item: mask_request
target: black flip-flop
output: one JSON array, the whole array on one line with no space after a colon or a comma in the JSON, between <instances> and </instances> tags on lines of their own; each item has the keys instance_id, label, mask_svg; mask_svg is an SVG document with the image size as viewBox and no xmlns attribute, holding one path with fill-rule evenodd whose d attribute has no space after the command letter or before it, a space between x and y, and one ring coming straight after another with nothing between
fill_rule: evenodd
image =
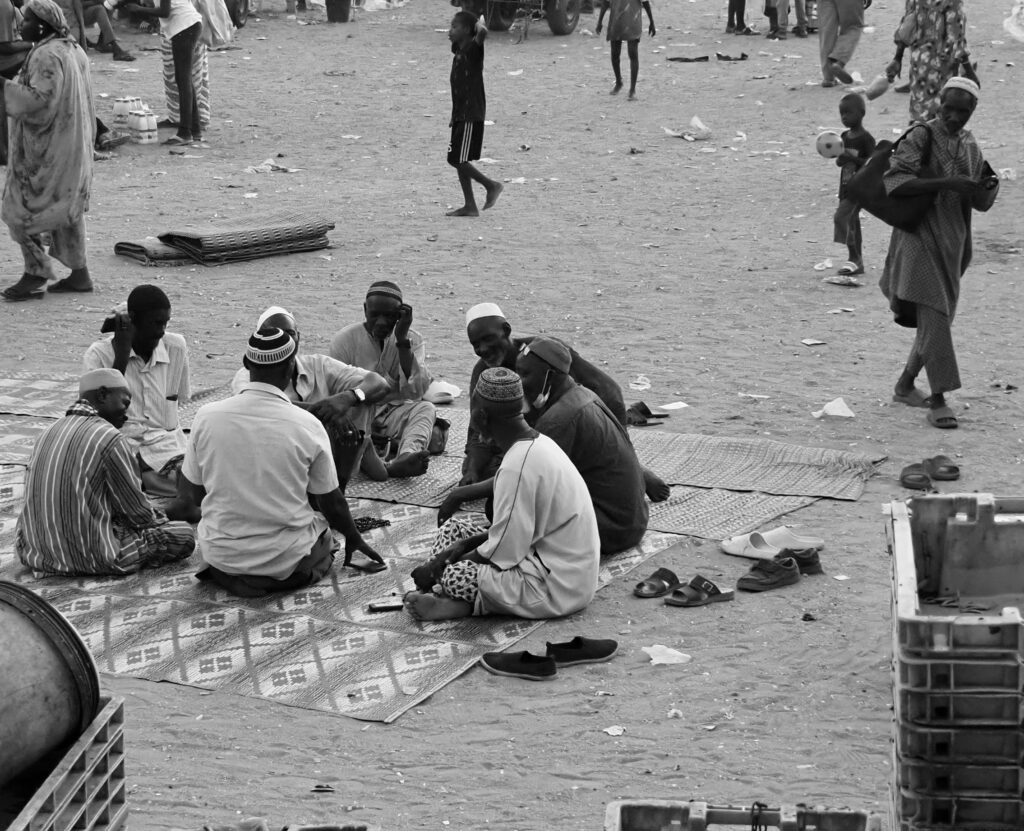
<instances>
[{"instance_id":1,"label":"black flip-flop","mask_svg":"<svg viewBox=\"0 0 1024 831\"><path fill-rule=\"evenodd\" d=\"M709 56L705 55L704 56L694 57L684 57L678 56L665 59L670 62L681 62L685 63L704 62L709 62Z\"/></svg>"},{"instance_id":2,"label":"black flip-flop","mask_svg":"<svg viewBox=\"0 0 1024 831\"><path fill-rule=\"evenodd\" d=\"M90 285L88 288L79 288L74 286L69 283L68 278L63 278L50 285L48 289L48 293L90 293L94 291L94 287Z\"/></svg>"},{"instance_id":3,"label":"black flip-flop","mask_svg":"<svg viewBox=\"0 0 1024 831\"><path fill-rule=\"evenodd\" d=\"M680 586L680 582L677 576L670 570L666 568L658 568L651 576L640 582L634 587L634 595L645 599L661 597L671 592Z\"/></svg>"},{"instance_id":4,"label":"black flip-flop","mask_svg":"<svg viewBox=\"0 0 1024 831\"><path fill-rule=\"evenodd\" d=\"M899 481L902 486L909 489L927 491L932 489L932 481L925 467L922 463L914 463L907 466L901 471Z\"/></svg>"},{"instance_id":5,"label":"black flip-flop","mask_svg":"<svg viewBox=\"0 0 1024 831\"><path fill-rule=\"evenodd\" d=\"M927 417L928 422L933 426L940 429L956 429L958 426L958 421L951 408L947 406L943 406L929 410Z\"/></svg>"},{"instance_id":6,"label":"black flip-flop","mask_svg":"<svg viewBox=\"0 0 1024 831\"><path fill-rule=\"evenodd\" d=\"M923 469L932 480L941 481L954 481L960 479L960 468L950 459L944 455L939 455L929 459L925 459L922 464Z\"/></svg>"},{"instance_id":7,"label":"black flip-flop","mask_svg":"<svg viewBox=\"0 0 1024 831\"><path fill-rule=\"evenodd\" d=\"M671 595L665 598L665 604L680 607L695 607L707 605L712 603L728 601L734 599L735 594L734 590L722 590L713 582L697 574L689 583L674 590Z\"/></svg>"},{"instance_id":8,"label":"black flip-flop","mask_svg":"<svg viewBox=\"0 0 1024 831\"><path fill-rule=\"evenodd\" d=\"M639 401L630 405L626 410L627 424L633 426L647 426L652 419L661 419L668 418L670 414L664 413L654 413L645 402Z\"/></svg>"}]
</instances>

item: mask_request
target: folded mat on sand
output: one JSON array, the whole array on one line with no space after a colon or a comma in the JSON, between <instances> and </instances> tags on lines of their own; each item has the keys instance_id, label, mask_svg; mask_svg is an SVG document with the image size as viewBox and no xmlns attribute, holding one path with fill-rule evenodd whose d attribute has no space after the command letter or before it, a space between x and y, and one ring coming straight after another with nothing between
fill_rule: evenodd
<instances>
[{"instance_id":1,"label":"folded mat on sand","mask_svg":"<svg viewBox=\"0 0 1024 831\"><path fill-rule=\"evenodd\" d=\"M173 267L190 265L194 263L194 258L177 247L163 243L155 237L148 237L140 241L122 241L115 244L114 249L114 254L126 257L146 266L157 267Z\"/></svg>"},{"instance_id":2,"label":"folded mat on sand","mask_svg":"<svg viewBox=\"0 0 1024 831\"><path fill-rule=\"evenodd\" d=\"M436 511L414 506L351 501L353 516L388 520L391 525L368 532L365 538L388 562L388 570L368 576L337 564L326 578L311 588L264 598L243 599L194 578L197 558L124 577L35 578L19 563L13 551L14 511L0 512L0 579L14 580L38 592L57 607L79 631L103 672L220 690L373 721L392 721L471 667L483 653L506 648L541 626L541 622L505 617L483 617L420 623L403 611L372 614L365 608L372 599L399 598L413 586L408 573L429 551L436 529ZM638 547L603 560L599 581L602 587L681 539L668 534L648 534Z\"/></svg>"},{"instance_id":3,"label":"folded mat on sand","mask_svg":"<svg viewBox=\"0 0 1024 831\"><path fill-rule=\"evenodd\" d=\"M280 254L317 250L328 247L327 231L334 229L334 223L326 219L295 213L287 213L254 217L169 231L159 235L160 241L183 251L201 264L214 264L255 259Z\"/></svg>"}]
</instances>

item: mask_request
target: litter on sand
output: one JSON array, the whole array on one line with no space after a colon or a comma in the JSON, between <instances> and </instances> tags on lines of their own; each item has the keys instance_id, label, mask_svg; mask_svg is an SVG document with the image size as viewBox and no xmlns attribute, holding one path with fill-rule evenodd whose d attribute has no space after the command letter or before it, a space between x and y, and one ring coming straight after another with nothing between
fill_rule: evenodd
<instances>
[{"instance_id":1,"label":"litter on sand","mask_svg":"<svg viewBox=\"0 0 1024 831\"><path fill-rule=\"evenodd\" d=\"M855 418L854 414L841 396L827 403L821 410L812 412L812 416L817 419L825 417L842 418Z\"/></svg>"},{"instance_id":2,"label":"litter on sand","mask_svg":"<svg viewBox=\"0 0 1024 831\"><path fill-rule=\"evenodd\" d=\"M633 381L629 382L630 389L639 391L643 391L651 388L651 383L648 377L639 373Z\"/></svg>"},{"instance_id":3,"label":"litter on sand","mask_svg":"<svg viewBox=\"0 0 1024 831\"><path fill-rule=\"evenodd\" d=\"M757 400L765 400L769 399L769 395L758 394L754 394L739 392L738 397L746 399Z\"/></svg>"},{"instance_id":4,"label":"litter on sand","mask_svg":"<svg viewBox=\"0 0 1024 831\"><path fill-rule=\"evenodd\" d=\"M625 728L619 725L613 725L603 729L603 732L611 736L620 736L624 734Z\"/></svg>"},{"instance_id":5,"label":"litter on sand","mask_svg":"<svg viewBox=\"0 0 1024 831\"><path fill-rule=\"evenodd\" d=\"M839 307L828 311L827 314L833 314L852 313L856 310L852 307Z\"/></svg>"},{"instance_id":6,"label":"litter on sand","mask_svg":"<svg viewBox=\"0 0 1024 831\"><path fill-rule=\"evenodd\" d=\"M686 408L690 406L686 403L681 401L677 401L661 405L657 405L659 409L666 410L674 410Z\"/></svg>"},{"instance_id":7,"label":"litter on sand","mask_svg":"<svg viewBox=\"0 0 1024 831\"><path fill-rule=\"evenodd\" d=\"M833 267L833 262L831 258L826 258L826 259L814 265L813 267L815 271L823 271L829 269Z\"/></svg>"},{"instance_id":8,"label":"litter on sand","mask_svg":"<svg viewBox=\"0 0 1024 831\"><path fill-rule=\"evenodd\" d=\"M662 127L666 134L689 141L701 141L711 139L712 133L708 127L696 116L694 116L687 127L680 131L669 129L671 128Z\"/></svg>"},{"instance_id":9,"label":"litter on sand","mask_svg":"<svg viewBox=\"0 0 1024 831\"><path fill-rule=\"evenodd\" d=\"M801 340L802 344L809 347L811 346L826 345L826 342L819 340L811 338L806 338Z\"/></svg>"},{"instance_id":10,"label":"litter on sand","mask_svg":"<svg viewBox=\"0 0 1024 831\"><path fill-rule=\"evenodd\" d=\"M293 173L302 170L298 168L291 168L280 164L269 158L257 165L246 167L244 172L249 173L270 173L274 172L287 173Z\"/></svg>"},{"instance_id":11,"label":"litter on sand","mask_svg":"<svg viewBox=\"0 0 1024 831\"><path fill-rule=\"evenodd\" d=\"M642 647L642 650L650 656L651 664L662 664L675 665L688 663L692 660L691 656L669 647L660 644L656 644L649 647Z\"/></svg>"},{"instance_id":12,"label":"litter on sand","mask_svg":"<svg viewBox=\"0 0 1024 831\"><path fill-rule=\"evenodd\" d=\"M851 578L849 576L842 574L833 575L833 579L839 581L847 581Z\"/></svg>"}]
</instances>

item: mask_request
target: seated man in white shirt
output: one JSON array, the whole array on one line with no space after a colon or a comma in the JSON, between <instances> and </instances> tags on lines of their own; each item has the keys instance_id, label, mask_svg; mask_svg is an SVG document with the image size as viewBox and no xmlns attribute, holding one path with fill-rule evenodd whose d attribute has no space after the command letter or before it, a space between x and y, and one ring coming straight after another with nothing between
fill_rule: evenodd
<instances>
[{"instance_id":1,"label":"seated man in white shirt","mask_svg":"<svg viewBox=\"0 0 1024 831\"><path fill-rule=\"evenodd\" d=\"M600 541L595 513L586 484L571 461L555 442L528 426L523 416L524 402L522 382L514 371L500 367L484 369L475 387L471 410L475 428L499 447L504 456L494 479L493 522L485 531L456 516L439 529L436 556L411 572L418 590L405 595L406 610L420 620L437 620L498 613L535 620L569 615L587 606L596 593L599 567Z\"/></svg>"},{"instance_id":2,"label":"seated man in white shirt","mask_svg":"<svg viewBox=\"0 0 1024 831\"><path fill-rule=\"evenodd\" d=\"M370 451L370 425L373 404L382 400L389 391L387 381L375 372L349 365L322 354L297 354L292 373L282 391L293 404L312 413L325 425L334 450L333 454L342 492L357 467L362 454ZM298 348L301 337L294 317L286 310L276 305L265 310L257 322L257 329L265 327L280 328L294 340ZM365 438L353 453L340 438L351 428L362 433ZM249 372L243 367L236 374L232 382L232 390L237 393L249 382Z\"/></svg>"},{"instance_id":3,"label":"seated man in white shirt","mask_svg":"<svg viewBox=\"0 0 1024 831\"><path fill-rule=\"evenodd\" d=\"M364 541L353 520L338 481L326 428L316 417L291 403L284 390L294 379L297 343L279 328L262 328L250 337L243 361L251 379L236 396L200 407L193 424L191 437L181 473L194 501L201 506L202 517L198 526L198 550L207 567L196 576L213 581L232 593L249 597L301 588L318 582L331 569L337 547L331 529L339 530L345 537L346 565L357 550L383 567L382 558ZM358 433L350 425L342 439L352 453L359 447Z\"/></svg>"},{"instance_id":4,"label":"seated man in white shirt","mask_svg":"<svg viewBox=\"0 0 1024 831\"><path fill-rule=\"evenodd\" d=\"M178 471L187 443L178 419L178 407L190 400L190 379L188 353L185 339L179 334L165 331L172 311L169 298L158 286L138 285L128 296L127 311L117 312L104 322L103 331L113 330L113 336L94 342L86 351L83 363L85 372L102 368L114 368L124 374L131 396L127 422L121 430L139 460L143 486L150 496L171 497L176 494Z\"/></svg>"},{"instance_id":5,"label":"seated man in white shirt","mask_svg":"<svg viewBox=\"0 0 1024 831\"><path fill-rule=\"evenodd\" d=\"M384 465L371 465L375 458L368 453L363 460L363 471L375 479L423 475L427 470L429 455L428 448L436 417L434 405L422 399L432 381L426 366L424 340L412 327L413 307L404 303L401 289L391 281L376 281L369 287L363 306L365 321L344 327L333 337L330 350L331 357L350 365L377 372L388 381L389 393L374 409L372 427L374 433L386 437L394 449L393 459Z\"/></svg>"}]
</instances>

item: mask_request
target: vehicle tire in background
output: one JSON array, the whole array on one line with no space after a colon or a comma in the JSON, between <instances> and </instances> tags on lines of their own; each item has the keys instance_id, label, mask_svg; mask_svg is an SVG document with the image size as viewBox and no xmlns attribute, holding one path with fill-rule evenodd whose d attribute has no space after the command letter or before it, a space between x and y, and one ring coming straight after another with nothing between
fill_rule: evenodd
<instances>
[{"instance_id":1,"label":"vehicle tire in background","mask_svg":"<svg viewBox=\"0 0 1024 831\"><path fill-rule=\"evenodd\" d=\"M555 36L570 35L575 29L579 21L581 0L546 0L545 7L546 16L550 30Z\"/></svg>"},{"instance_id":2,"label":"vehicle tire in background","mask_svg":"<svg viewBox=\"0 0 1024 831\"><path fill-rule=\"evenodd\" d=\"M485 8L485 24L490 31L501 32L509 30L514 23L517 7L517 3L503 0L487 0Z\"/></svg>"}]
</instances>

